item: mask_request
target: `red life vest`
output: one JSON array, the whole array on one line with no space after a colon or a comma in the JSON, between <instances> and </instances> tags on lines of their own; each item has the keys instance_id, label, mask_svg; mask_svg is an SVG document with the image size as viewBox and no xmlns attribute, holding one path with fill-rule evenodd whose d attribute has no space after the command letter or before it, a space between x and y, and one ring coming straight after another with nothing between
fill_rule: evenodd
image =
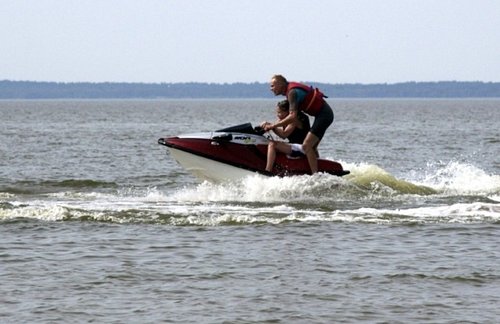
<instances>
[{"instance_id":1,"label":"red life vest","mask_svg":"<svg viewBox=\"0 0 500 324\"><path fill-rule=\"evenodd\" d=\"M289 82L286 92L286 96L288 96L289 91L295 88L301 89L307 92L303 102L300 104L299 108L306 113L312 116L317 116L319 113L325 102L323 98L327 97L317 88L313 88L312 86L308 86L304 84L296 82Z\"/></svg>"}]
</instances>

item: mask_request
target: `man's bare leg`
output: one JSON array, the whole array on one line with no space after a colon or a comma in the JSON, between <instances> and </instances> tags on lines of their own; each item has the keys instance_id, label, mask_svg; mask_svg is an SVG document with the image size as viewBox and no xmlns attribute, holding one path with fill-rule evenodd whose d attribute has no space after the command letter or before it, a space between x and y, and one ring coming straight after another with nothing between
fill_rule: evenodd
<instances>
[{"instance_id":1,"label":"man's bare leg","mask_svg":"<svg viewBox=\"0 0 500 324\"><path fill-rule=\"evenodd\" d=\"M292 153L292 149L290 144L285 142L274 142L274 141L269 143L268 148L268 155L266 167L266 171L272 172L274 165L274 164L276 157L276 152L280 152L284 153L288 155Z\"/></svg>"},{"instance_id":2,"label":"man's bare leg","mask_svg":"<svg viewBox=\"0 0 500 324\"><path fill-rule=\"evenodd\" d=\"M318 172L318 166L316 148L319 142L319 138L317 136L310 132L309 131L303 143L303 149L307 157L308 161L311 171L313 174L317 172Z\"/></svg>"},{"instance_id":3,"label":"man's bare leg","mask_svg":"<svg viewBox=\"0 0 500 324\"><path fill-rule=\"evenodd\" d=\"M268 144L267 162L265 171L272 172L276 156L276 149L275 151L276 142L273 141Z\"/></svg>"}]
</instances>

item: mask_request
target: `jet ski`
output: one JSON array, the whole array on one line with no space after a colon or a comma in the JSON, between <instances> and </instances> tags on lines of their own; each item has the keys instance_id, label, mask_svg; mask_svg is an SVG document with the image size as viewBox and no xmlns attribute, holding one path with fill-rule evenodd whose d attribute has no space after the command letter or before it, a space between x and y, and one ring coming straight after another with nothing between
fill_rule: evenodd
<instances>
[{"instance_id":1,"label":"jet ski","mask_svg":"<svg viewBox=\"0 0 500 324\"><path fill-rule=\"evenodd\" d=\"M310 168L306 156L293 157L277 152L274 168L272 172L265 171L268 143L273 139L270 133L266 133L261 127L252 127L251 122L210 132L186 134L159 139L158 143L168 147L171 156L185 169L200 179L215 182L231 181L239 180L249 175L261 174L267 176L277 176L281 177L298 175L311 174ZM338 176L349 175L349 171L343 169L342 165L337 162L319 158L318 163L318 171Z\"/></svg>"}]
</instances>

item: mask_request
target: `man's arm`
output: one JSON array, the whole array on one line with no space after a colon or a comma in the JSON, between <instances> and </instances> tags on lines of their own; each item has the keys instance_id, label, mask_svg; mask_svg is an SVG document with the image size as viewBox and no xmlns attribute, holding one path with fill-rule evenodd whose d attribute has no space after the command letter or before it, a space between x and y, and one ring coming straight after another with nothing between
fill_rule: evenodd
<instances>
[{"instance_id":1,"label":"man's arm","mask_svg":"<svg viewBox=\"0 0 500 324\"><path fill-rule=\"evenodd\" d=\"M280 121L274 124L270 125L265 128L266 131L272 129L276 127L284 127L289 124L297 120L298 116L299 107L296 98L296 91L293 89L289 91L287 99L288 99L289 103L289 110L290 112L288 116Z\"/></svg>"}]
</instances>

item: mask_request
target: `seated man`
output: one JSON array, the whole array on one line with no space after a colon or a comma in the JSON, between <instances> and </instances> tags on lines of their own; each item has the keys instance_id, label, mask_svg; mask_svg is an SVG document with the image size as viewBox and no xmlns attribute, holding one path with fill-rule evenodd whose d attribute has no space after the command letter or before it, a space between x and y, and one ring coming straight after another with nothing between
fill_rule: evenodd
<instances>
[{"instance_id":1,"label":"seated man","mask_svg":"<svg viewBox=\"0 0 500 324\"><path fill-rule=\"evenodd\" d=\"M272 172L276 156L276 151L282 152L292 157L297 157L305 154L302 145L305 138L310 129L310 125L309 118L303 113L299 111L298 118L291 121L291 122L280 127L275 127L273 130L275 134L284 139L287 138L289 142L271 141L268 146L268 150L266 167L266 171ZM278 123L287 117L289 113L289 103L287 99L278 103L276 107L276 111L278 119ZM261 124L262 128L272 123L265 122Z\"/></svg>"}]
</instances>

